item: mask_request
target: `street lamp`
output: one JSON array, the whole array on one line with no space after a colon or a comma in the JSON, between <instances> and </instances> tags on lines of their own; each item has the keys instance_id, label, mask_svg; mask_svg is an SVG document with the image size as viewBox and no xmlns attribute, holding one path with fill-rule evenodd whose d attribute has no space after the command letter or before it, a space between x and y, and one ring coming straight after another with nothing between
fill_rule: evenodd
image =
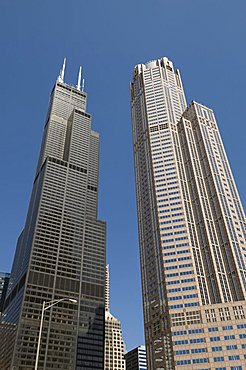
<instances>
[{"instance_id":1,"label":"street lamp","mask_svg":"<svg viewBox=\"0 0 246 370\"><path fill-rule=\"evenodd\" d=\"M38 366L40 347L41 339L43 322L44 318L44 312L53 306L61 302L66 300L74 303L78 303L76 299L68 298L62 298L60 299L51 301L45 302L47 301L43 301L41 319L39 333L37 349L35 365L35 370L39 369L38 368Z\"/></svg>"}]
</instances>

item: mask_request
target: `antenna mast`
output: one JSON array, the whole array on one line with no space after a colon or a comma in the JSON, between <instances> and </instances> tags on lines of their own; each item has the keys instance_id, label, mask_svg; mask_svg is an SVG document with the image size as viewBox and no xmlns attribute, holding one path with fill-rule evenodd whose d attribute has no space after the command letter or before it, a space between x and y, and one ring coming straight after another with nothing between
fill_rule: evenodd
<instances>
[{"instance_id":1,"label":"antenna mast","mask_svg":"<svg viewBox=\"0 0 246 370\"><path fill-rule=\"evenodd\" d=\"M82 68L80 65L79 69L78 78L76 87L80 92L81 90L81 80L82 72Z\"/></svg>"},{"instance_id":2,"label":"antenna mast","mask_svg":"<svg viewBox=\"0 0 246 370\"><path fill-rule=\"evenodd\" d=\"M58 81L63 83L64 81L65 70L66 64L66 58L64 58L62 69L61 68L60 73L58 77Z\"/></svg>"}]
</instances>

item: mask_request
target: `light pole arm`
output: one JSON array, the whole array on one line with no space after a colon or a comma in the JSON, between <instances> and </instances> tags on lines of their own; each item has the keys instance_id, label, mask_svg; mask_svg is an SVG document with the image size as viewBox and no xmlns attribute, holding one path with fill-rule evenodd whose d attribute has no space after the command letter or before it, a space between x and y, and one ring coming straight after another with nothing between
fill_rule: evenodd
<instances>
[{"instance_id":1,"label":"light pole arm","mask_svg":"<svg viewBox=\"0 0 246 370\"><path fill-rule=\"evenodd\" d=\"M60 299L47 302L43 301L41 318L40 325L38 340L37 350L36 355L35 366L35 370L38 370L38 366L40 347L41 341L42 329L44 317L44 311L59 303L63 301L68 300L76 304L77 300L70 298L62 298Z\"/></svg>"},{"instance_id":2,"label":"light pole arm","mask_svg":"<svg viewBox=\"0 0 246 370\"><path fill-rule=\"evenodd\" d=\"M38 370L38 365L39 355L41 340L42 329L44 316L45 306L45 301L44 301L42 306L42 310L40 326L39 333L37 349L35 365L35 370Z\"/></svg>"},{"instance_id":3,"label":"light pole arm","mask_svg":"<svg viewBox=\"0 0 246 370\"><path fill-rule=\"evenodd\" d=\"M48 305L47 307L44 307L44 310L46 310L57 304L62 301L66 300L68 298L61 298L61 299L53 301L47 302L46 301L45 305L49 304Z\"/></svg>"}]
</instances>

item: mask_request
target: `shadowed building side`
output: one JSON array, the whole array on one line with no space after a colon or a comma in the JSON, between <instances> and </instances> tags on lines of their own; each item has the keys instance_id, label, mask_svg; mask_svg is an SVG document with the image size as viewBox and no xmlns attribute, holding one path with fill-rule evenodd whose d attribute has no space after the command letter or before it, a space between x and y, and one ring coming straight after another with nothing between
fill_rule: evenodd
<instances>
[{"instance_id":1,"label":"shadowed building side","mask_svg":"<svg viewBox=\"0 0 246 370\"><path fill-rule=\"evenodd\" d=\"M144 344L139 346L126 353L125 357L126 359L126 370L147 370L146 351Z\"/></svg>"},{"instance_id":2,"label":"shadowed building side","mask_svg":"<svg viewBox=\"0 0 246 370\"><path fill-rule=\"evenodd\" d=\"M0 273L0 314L1 314L4 304L5 298L7 293L9 281L10 275L9 273L1 272Z\"/></svg>"}]
</instances>

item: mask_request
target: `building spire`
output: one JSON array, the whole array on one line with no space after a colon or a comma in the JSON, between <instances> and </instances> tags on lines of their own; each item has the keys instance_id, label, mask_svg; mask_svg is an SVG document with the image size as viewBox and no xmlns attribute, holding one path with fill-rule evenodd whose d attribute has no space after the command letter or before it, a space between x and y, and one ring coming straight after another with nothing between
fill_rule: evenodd
<instances>
[{"instance_id":1,"label":"building spire","mask_svg":"<svg viewBox=\"0 0 246 370\"><path fill-rule=\"evenodd\" d=\"M80 65L79 69L78 78L76 87L80 92L81 90L81 80L82 72L82 68Z\"/></svg>"},{"instance_id":2,"label":"building spire","mask_svg":"<svg viewBox=\"0 0 246 370\"><path fill-rule=\"evenodd\" d=\"M58 77L58 81L63 83L64 81L65 70L66 64L66 58L64 58L62 69L61 68L60 73Z\"/></svg>"},{"instance_id":3,"label":"building spire","mask_svg":"<svg viewBox=\"0 0 246 370\"><path fill-rule=\"evenodd\" d=\"M61 77L63 83L64 81L65 70L66 64L66 58L64 58L63 65L61 72Z\"/></svg>"},{"instance_id":4,"label":"building spire","mask_svg":"<svg viewBox=\"0 0 246 370\"><path fill-rule=\"evenodd\" d=\"M80 91L84 92L85 79L83 77L82 82L82 90Z\"/></svg>"}]
</instances>

